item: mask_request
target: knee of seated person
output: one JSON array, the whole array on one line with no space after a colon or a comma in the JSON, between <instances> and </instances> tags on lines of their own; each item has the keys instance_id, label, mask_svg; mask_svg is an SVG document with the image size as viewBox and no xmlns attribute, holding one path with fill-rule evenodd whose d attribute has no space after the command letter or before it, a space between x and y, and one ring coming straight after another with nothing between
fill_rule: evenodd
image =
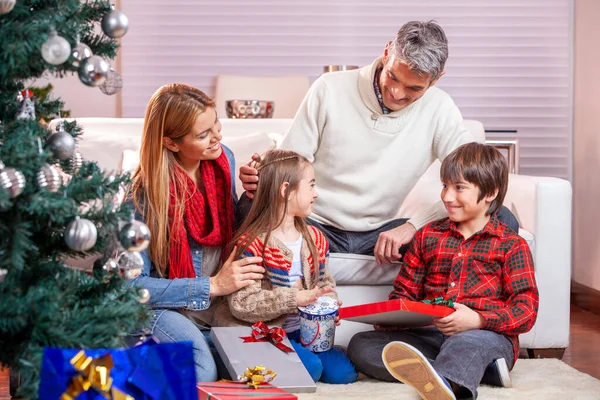
<instances>
[{"instance_id":1,"label":"knee of seated person","mask_svg":"<svg viewBox=\"0 0 600 400\"><path fill-rule=\"evenodd\" d=\"M332 349L322 353L317 353L323 366L323 372L320 381L331 384L349 384L354 382L358 379L358 374L354 365L346 355L341 351L337 349Z\"/></svg>"}]
</instances>

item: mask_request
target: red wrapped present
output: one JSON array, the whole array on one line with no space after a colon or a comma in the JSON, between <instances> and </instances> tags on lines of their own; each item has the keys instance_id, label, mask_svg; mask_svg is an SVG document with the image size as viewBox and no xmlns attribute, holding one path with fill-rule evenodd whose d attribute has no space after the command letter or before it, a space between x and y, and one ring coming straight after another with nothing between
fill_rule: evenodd
<instances>
[{"instance_id":1,"label":"red wrapped present","mask_svg":"<svg viewBox=\"0 0 600 400\"><path fill-rule=\"evenodd\" d=\"M410 327L424 326L432 324L433 317L444 317L455 311L453 308L443 305L431 304L427 304L423 302L399 299L385 301L339 308L339 317L346 320L365 323L375 325L387 326Z\"/></svg>"},{"instance_id":2,"label":"red wrapped present","mask_svg":"<svg viewBox=\"0 0 600 400\"><path fill-rule=\"evenodd\" d=\"M199 400L230 400L239 399L247 397L256 400L286 400L297 399L297 396L289 393L284 390L267 383L263 383L256 389L244 382L200 382L197 384L199 396Z\"/></svg>"}]
</instances>

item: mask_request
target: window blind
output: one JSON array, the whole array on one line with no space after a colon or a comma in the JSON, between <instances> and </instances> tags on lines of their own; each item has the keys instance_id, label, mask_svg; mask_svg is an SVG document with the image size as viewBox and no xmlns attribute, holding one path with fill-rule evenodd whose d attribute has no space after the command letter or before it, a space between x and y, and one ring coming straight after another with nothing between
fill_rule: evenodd
<instances>
[{"instance_id":1,"label":"window blind","mask_svg":"<svg viewBox=\"0 0 600 400\"><path fill-rule=\"evenodd\" d=\"M450 53L445 75L437 84L452 96L466 118L480 120L489 130L517 130L516 134L488 133L490 139L518 138L520 143L520 165L522 174L554 176L569 179L571 175L572 99L572 0L448 0L444 1L356 0L224 0L214 1L182 0L127 0L121 2L121 9L129 16L130 28L122 43L122 73L125 85L122 94L123 117L142 117L149 97L161 84L181 82L193 85L212 95L216 76L221 74L244 75L308 75L314 80L323 72L323 66L332 64L365 65L382 54L385 44L394 38L398 28L408 20L437 20L448 35Z\"/></svg>"}]
</instances>

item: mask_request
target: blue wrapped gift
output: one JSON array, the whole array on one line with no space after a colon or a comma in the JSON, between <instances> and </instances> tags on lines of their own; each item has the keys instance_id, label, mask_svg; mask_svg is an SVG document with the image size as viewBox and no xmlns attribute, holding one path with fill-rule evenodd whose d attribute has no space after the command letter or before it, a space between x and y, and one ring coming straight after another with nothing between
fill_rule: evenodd
<instances>
[{"instance_id":1,"label":"blue wrapped gift","mask_svg":"<svg viewBox=\"0 0 600 400\"><path fill-rule=\"evenodd\" d=\"M119 400L151 400L166 399L197 400L197 394L192 342L186 342L158 344L152 339L138 346L124 349L91 349L87 350L52 348L45 348L40 379L39 400L104 400L108 399Z\"/></svg>"}]
</instances>

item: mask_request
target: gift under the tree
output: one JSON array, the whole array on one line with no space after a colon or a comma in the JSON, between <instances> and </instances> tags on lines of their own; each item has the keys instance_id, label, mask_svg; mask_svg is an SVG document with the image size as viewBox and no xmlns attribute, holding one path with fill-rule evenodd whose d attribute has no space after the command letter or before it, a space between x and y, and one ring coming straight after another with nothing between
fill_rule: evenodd
<instances>
[{"instance_id":1,"label":"gift under the tree","mask_svg":"<svg viewBox=\"0 0 600 400\"><path fill-rule=\"evenodd\" d=\"M316 391L316 385L293 348L283 329L279 328L269 328L263 323L258 323L251 327L219 327L211 329L211 338L229 373L234 381L243 376L247 368L261 365L268 369L276 372L276 377L271 383L275 386L293 393L308 393Z\"/></svg>"},{"instance_id":2,"label":"gift under the tree","mask_svg":"<svg viewBox=\"0 0 600 400\"><path fill-rule=\"evenodd\" d=\"M151 339L141 345L125 349L90 349L86 350L53 348L45 348L40 381L39 400L135 400L188 400L197 400L197 395L192 342L168 343L158 344Z\"/></svg>"},{"instance_id":3,"label":"gift under the tree","mask_svg":"<svg viewBox=\"0 0 600 400\"><path fill-rule=\"evenodd\" d=\"M282 389L267 383L263 383L256 388L244 382L227 382L221 381L219 382L202 382L198 383L198 388L199 400L233 400L247 397L256 400L289 400L296 399L298 397Z\"/></svg>"},{"instance_id":4,"label":"gift under the tree","mask_svg":"<svg viewBox=\"0 0 600 400\"><path fill-rule=\"evenodd\" d=\"M454 310L451 303L442 299L434 299L421 302L402 299L396 299L385 301L339 308L339 317L346 320L374 325L386 326L413 327L431 325L434 317L444 317L451 314Z\"/></svg>"}]
</instances>

